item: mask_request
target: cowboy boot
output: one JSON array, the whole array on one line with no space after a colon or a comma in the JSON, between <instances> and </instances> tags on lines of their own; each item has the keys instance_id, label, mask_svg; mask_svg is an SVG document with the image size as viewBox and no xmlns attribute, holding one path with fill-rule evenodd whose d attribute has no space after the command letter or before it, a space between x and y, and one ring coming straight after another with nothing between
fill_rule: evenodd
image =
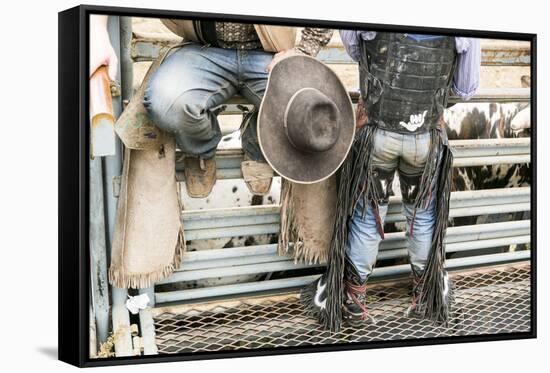
<instances>
[{"instance_id":1,"label":"cowboy boot","mask_svg":"<svg viewBox=\"0 0 550 373\"><path fill-rule=\"evenodd\" d=\"M245 183L251 193L255 195L264 196L270 191L271 186L274 173L273 170L269 164L265 162L255 161L251 160L245 153L244 160L241 164L241 169Z\"/></svg>"},{"instance_id":2,"label":"cowboy boot","mask_svg":"<svg viewBox=\"0 0 550 373\"><path fill-rule=\"evenodd\" d=\"M410 302L409 306L405 312L405 317L414 317L418 318L422 316L421 312L421 308L419 304L419 301L423 286L422 278L417 274L413 272L413 284Z\"/></svg>"},{"instance_id":3,"label":"cowboy boot","mask_svg":"<svg viewBox=\"0 0 550 373\"><path fill-rule=\"evenodd\" d=\"M420 301L421 296L424 290L424 283L422 279L420 274L418 274L413 271L413 289L412 289L410 305L405 312L405 317L423 318L427 317L426 316L425 312ZM451 302L452 298L452 285L449 277L446 271L443 277L443 287L442 302Z\"/></svg>"},{"instance_id":4,"label":"cowboy boot","mask_svg":"<svg viewBox=\"0 0 550 373\"><path fill-rule=\"evenodd\" d=\"M184 170L185 182L188 195L193 198L203 198L209 195L216 181L216 163L214 158L206 159L194 156L185 156L183 161L184 165Z\"/></svg>"},{"instance_id":5,"label":"cowboy boot","mask_svg":"<svg viewBox=\"0 0 550 373\"><path fill-rule=\"evenodd\" d=\"M375 319L369 313L366 306L366 280L362 281L360 276L355 266L346 257L345 261L344 272L344 293L345 293L343 309L343 318L351 323L364 322L365 320L369 320L374 323L376 323Z\"/></svg>"}]
</instances>

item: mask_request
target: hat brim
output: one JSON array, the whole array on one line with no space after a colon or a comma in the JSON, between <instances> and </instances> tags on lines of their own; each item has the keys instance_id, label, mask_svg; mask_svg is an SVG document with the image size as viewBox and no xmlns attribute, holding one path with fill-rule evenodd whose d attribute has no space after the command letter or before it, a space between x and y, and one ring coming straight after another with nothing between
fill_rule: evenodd
<instances>
[{"instance_id":1,"label":"hat brim","mask_svg":"<svg viewBox=\"0 0 550 373\"><path fill-rule=\"evenodd\" d=\"M260 107L258 119L258 137L261 150L268 163L281 176L296 183L309 184L318 182L328 178L338 169L345 159L351 147L355 132L355 117L351 100L344 86L336 74L327 66L314 58L307 56L293 56L284 59L277 63L272 70L268 80L266 91ZM298 150L289 142L284 129L284 115L286 107L293 94L304 87L316 88L332 100L339 109L341 117L341 125L339 137L334 146L327 151L319 153L308 153Z\"/></svg>"}]
</instances>

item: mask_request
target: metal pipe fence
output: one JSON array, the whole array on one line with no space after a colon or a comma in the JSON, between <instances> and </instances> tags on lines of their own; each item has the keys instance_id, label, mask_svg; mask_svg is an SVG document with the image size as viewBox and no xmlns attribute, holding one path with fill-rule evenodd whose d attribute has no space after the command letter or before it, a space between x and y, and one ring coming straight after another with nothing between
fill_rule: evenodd
<instances>
[{"instance_id":1,"label":"metal pipe fence","mask_svg":"<svg viewBox=\"0 0 550 373\"><path fill-rule=\"evenodd\" d=\"M530 47L529 43L524 43L512 46L508 43L502 42L500 43L486 43L482 45L482 65L487 66L530 66ZM151 61L158 57L159 53L163 48L167 48L180 42L181 38L171 34L148 33L136 32L132 45L132 58L137 62L142 62ZM322 49L317 57L328 64L350 64L355 63L346 52L344 46L339 42L332 42Z\"/></svg>"},{"instance_id":2,"label":"metal pipe fence","mask_svg":"<svg viewBox=\"0 0 550 373\"><path fill-rule=\"evenodd\" d=\"M98 158L90 162L90 224L92 311L96 324L98 344L105 341L109 329L108 301L111 294L112 330L118 332L115 345L116 356L126 356L134 354L130 329L129 313L125 306L128 290L109 287L106 275L112 238L117 199L114 188L121 174L122 147L119 141L117 156ZM303 270L320 266L294 262L291 258L277 255L275 244L209 250L185 253L181 268L158 285L175 284L211 278ZM250 206L252 207L181 212L187 240L197 240L254 235L277 234L279 229L279 206ZM109 34L120 61L117 83L121 88L121 96L114 97L113 104L117 117L133 94L133 63L152 60L164 48L178 41L173 37L132 33L131 17L109 17ZM447 253L473 252L477 250L512 245L530 245L530 220L518 220L448 228ZM154 287L138 291L149 296L153 307L175 302L198 302L203 299L295 289L312 281L319 275L296 275L282 278L171 291L155 292ZM471 141L463 140L450 142L456 154L454 167L464 167L518 163L531 163L530 139L488 139ZM521 212L530 211L530 188L453 192L451 199L451 217ZM486 66L527 66L531 63L529 45L514 46L493 43L482 46L482 64ZM509 263L529 259L530 250L515 251L447 259L447 268L452 269ZM526 88L511 89L483 89L470 102L529 102L530 90ZM218 179L241 178L240 164L243 155L240 149L219 150L216 158ZM147 354L158 354L152 308L139 313L143 352ZM380 259L400 259L407 255L404 232L388 233L380 249ZM320 59L329 64L352 64L341 44L333 44L321 50ZM407 275L410 270L409 264L375 268L373 277L380 279ZM403 222L400 198L392 198L386 222ZM236 97L229 102L224 114L242 114L235 104L249 104L241 97ZM178 180L182 182L183 164L176 163ZM350 92L352 99L357 100L357 92ZM452 97L453 102L461 101Z\"/></svg>"},{"instance_id":3,"label":"metal pipe fence","mask_svg":"<svg viewBox=\"0 0 550 373\"><path fill-rule=\"evenodd\" d=\"M531 163L530 146L530 138L510 138L508 139L455 140L450 140L449 142L453 150L454 158L453 167L469 167L487 165L526 163ZM244 156L242 149L219 149L216 154L217 180L242 178L242 172L240 166ZM184 181L184 171L183 161L176 162L176 176L178 181Z\"/></svg>"}]
</instances>

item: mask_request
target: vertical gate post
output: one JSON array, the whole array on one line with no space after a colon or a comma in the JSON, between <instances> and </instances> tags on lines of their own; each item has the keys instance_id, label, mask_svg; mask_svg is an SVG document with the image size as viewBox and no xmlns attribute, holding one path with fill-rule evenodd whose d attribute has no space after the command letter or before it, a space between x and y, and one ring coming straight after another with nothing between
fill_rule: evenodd
<instances>
[{"instance_id":1,"label":"vertical gate post","mask_svg":"<svg viewBox=\"0 0 550 373\"><path fill-rule=\"evenodd\" d=\"M120 17L120 48L121 80L121 85L122 101L125 102L129 101L133 95L133 60L131 55L132 31L132 17Z\"/></svg>"},{"instance_id":2,"label":"vertical gate post","mask_svg":"<svg viewBox=\"0 0 550 373\"><path fill-rule=\"evenodd\" d=\"M116 356L128 356L133 355L129 313L125 305L127 297L127 289L112 287L112 313L113 333L115 333L115 352ZM108 247L111 248L115 222L115 217L117 202L117 198L114 193L114 178L120 176L122 171L122 146L117 138L117 151L115 156L108 156L104 158L105 172L104 186L106 201L106 217L108 228ZM119 60L119 66L117 74L117 84L120 84L121 79L120 56L120 30L119 17L109 15L108 30L111 42ZM122 104L120 95L113 97L113 110L115 117L119 116L122 110Z\"/></svg>"},{"instance_id":3,"label":"vertical gate post","mask_svg":"<svg viewBox=\"0 0 550 373\"><path fill-rule=\"evenodd\" d=\"M125 103L129 102L133 95L133 61L131 53L132 33L132 17L120 17L120 50L121 72L122 80L121 84L122 102ZM155 334L154 323L150 308L139 311L140 329L142 337L142 342L145 355L153 355L159 353L155 341ZM148 288L139 290L140 294L148 294L150 301L149 305L154 307L154 286Z\"/></svg>"},{"instance_id":4,"label":"vertical gate post","mask_svg":"<svg viewBox=\"0 0 550 373\"><path fill-rule=\"evenodd\" d=\"M100 156L89 160L89 173L90 177L89 194L89 234L91 281L91 297L92 313L95 319L90 321L91 323L95 321L95 327L96 335L92 336L99 344L103 343L107 340L109 327L109 296L107 276L107 254L104 203L102 165Z\"/></svg>"}]
</instances>

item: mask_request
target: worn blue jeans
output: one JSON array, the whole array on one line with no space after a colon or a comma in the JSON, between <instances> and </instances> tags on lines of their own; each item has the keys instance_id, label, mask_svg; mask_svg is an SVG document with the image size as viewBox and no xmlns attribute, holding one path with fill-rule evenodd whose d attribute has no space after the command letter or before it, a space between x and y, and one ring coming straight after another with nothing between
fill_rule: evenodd
<instances>
[{"instance_id":1,"label":"worn blue jeans","mask_svg":"<svg viewBox=\"0 0 550 373\"><path fill-rule=\"evenodd\" d=\"M407 236L409 259L414 273L420 275L424 269L430 249L435 223L435 190L432 191L432 196L427 208L423 209L419 207L414 218L413 232L411 236L411 224L414 212L414 202L423 170L428 156L430 144L430 132L419 134L401 134L377 128L374 135L372 160L373 172L378 181L379 194L384 196L379 202L379 215L383 226L388 209L388 201L396 169L400 179L400 184L403 201L403 212L406 218ZM376 262L381 238L378 232L376 221L372 206L368 206L363 219L363 209L360 201L348 226L348 239L346 247L346 254L356 268L364 282L372 272Z\"/></svg>"},{"instance_id":2,"label":"worn blue jeans","mask_svg":"<svg viewBox=\"0 0 550 373\"><path fill-rule=\"evenodd\" d=\"M151 78L145 90L144 105L155 124L175 136L178 147L185 153L200 156L206 159L213 157L222 135L214 109L221 105L238 92L258 109L266 88L268 74L265 69L272 59L273 54L260 50L242 50L215 48L192 43L185 45L167 57ZM256 127L257 119L257 109L242 134L242 144L244 152L253 160L264 160L258 144Z\"/></svg>"}]
</instances>

